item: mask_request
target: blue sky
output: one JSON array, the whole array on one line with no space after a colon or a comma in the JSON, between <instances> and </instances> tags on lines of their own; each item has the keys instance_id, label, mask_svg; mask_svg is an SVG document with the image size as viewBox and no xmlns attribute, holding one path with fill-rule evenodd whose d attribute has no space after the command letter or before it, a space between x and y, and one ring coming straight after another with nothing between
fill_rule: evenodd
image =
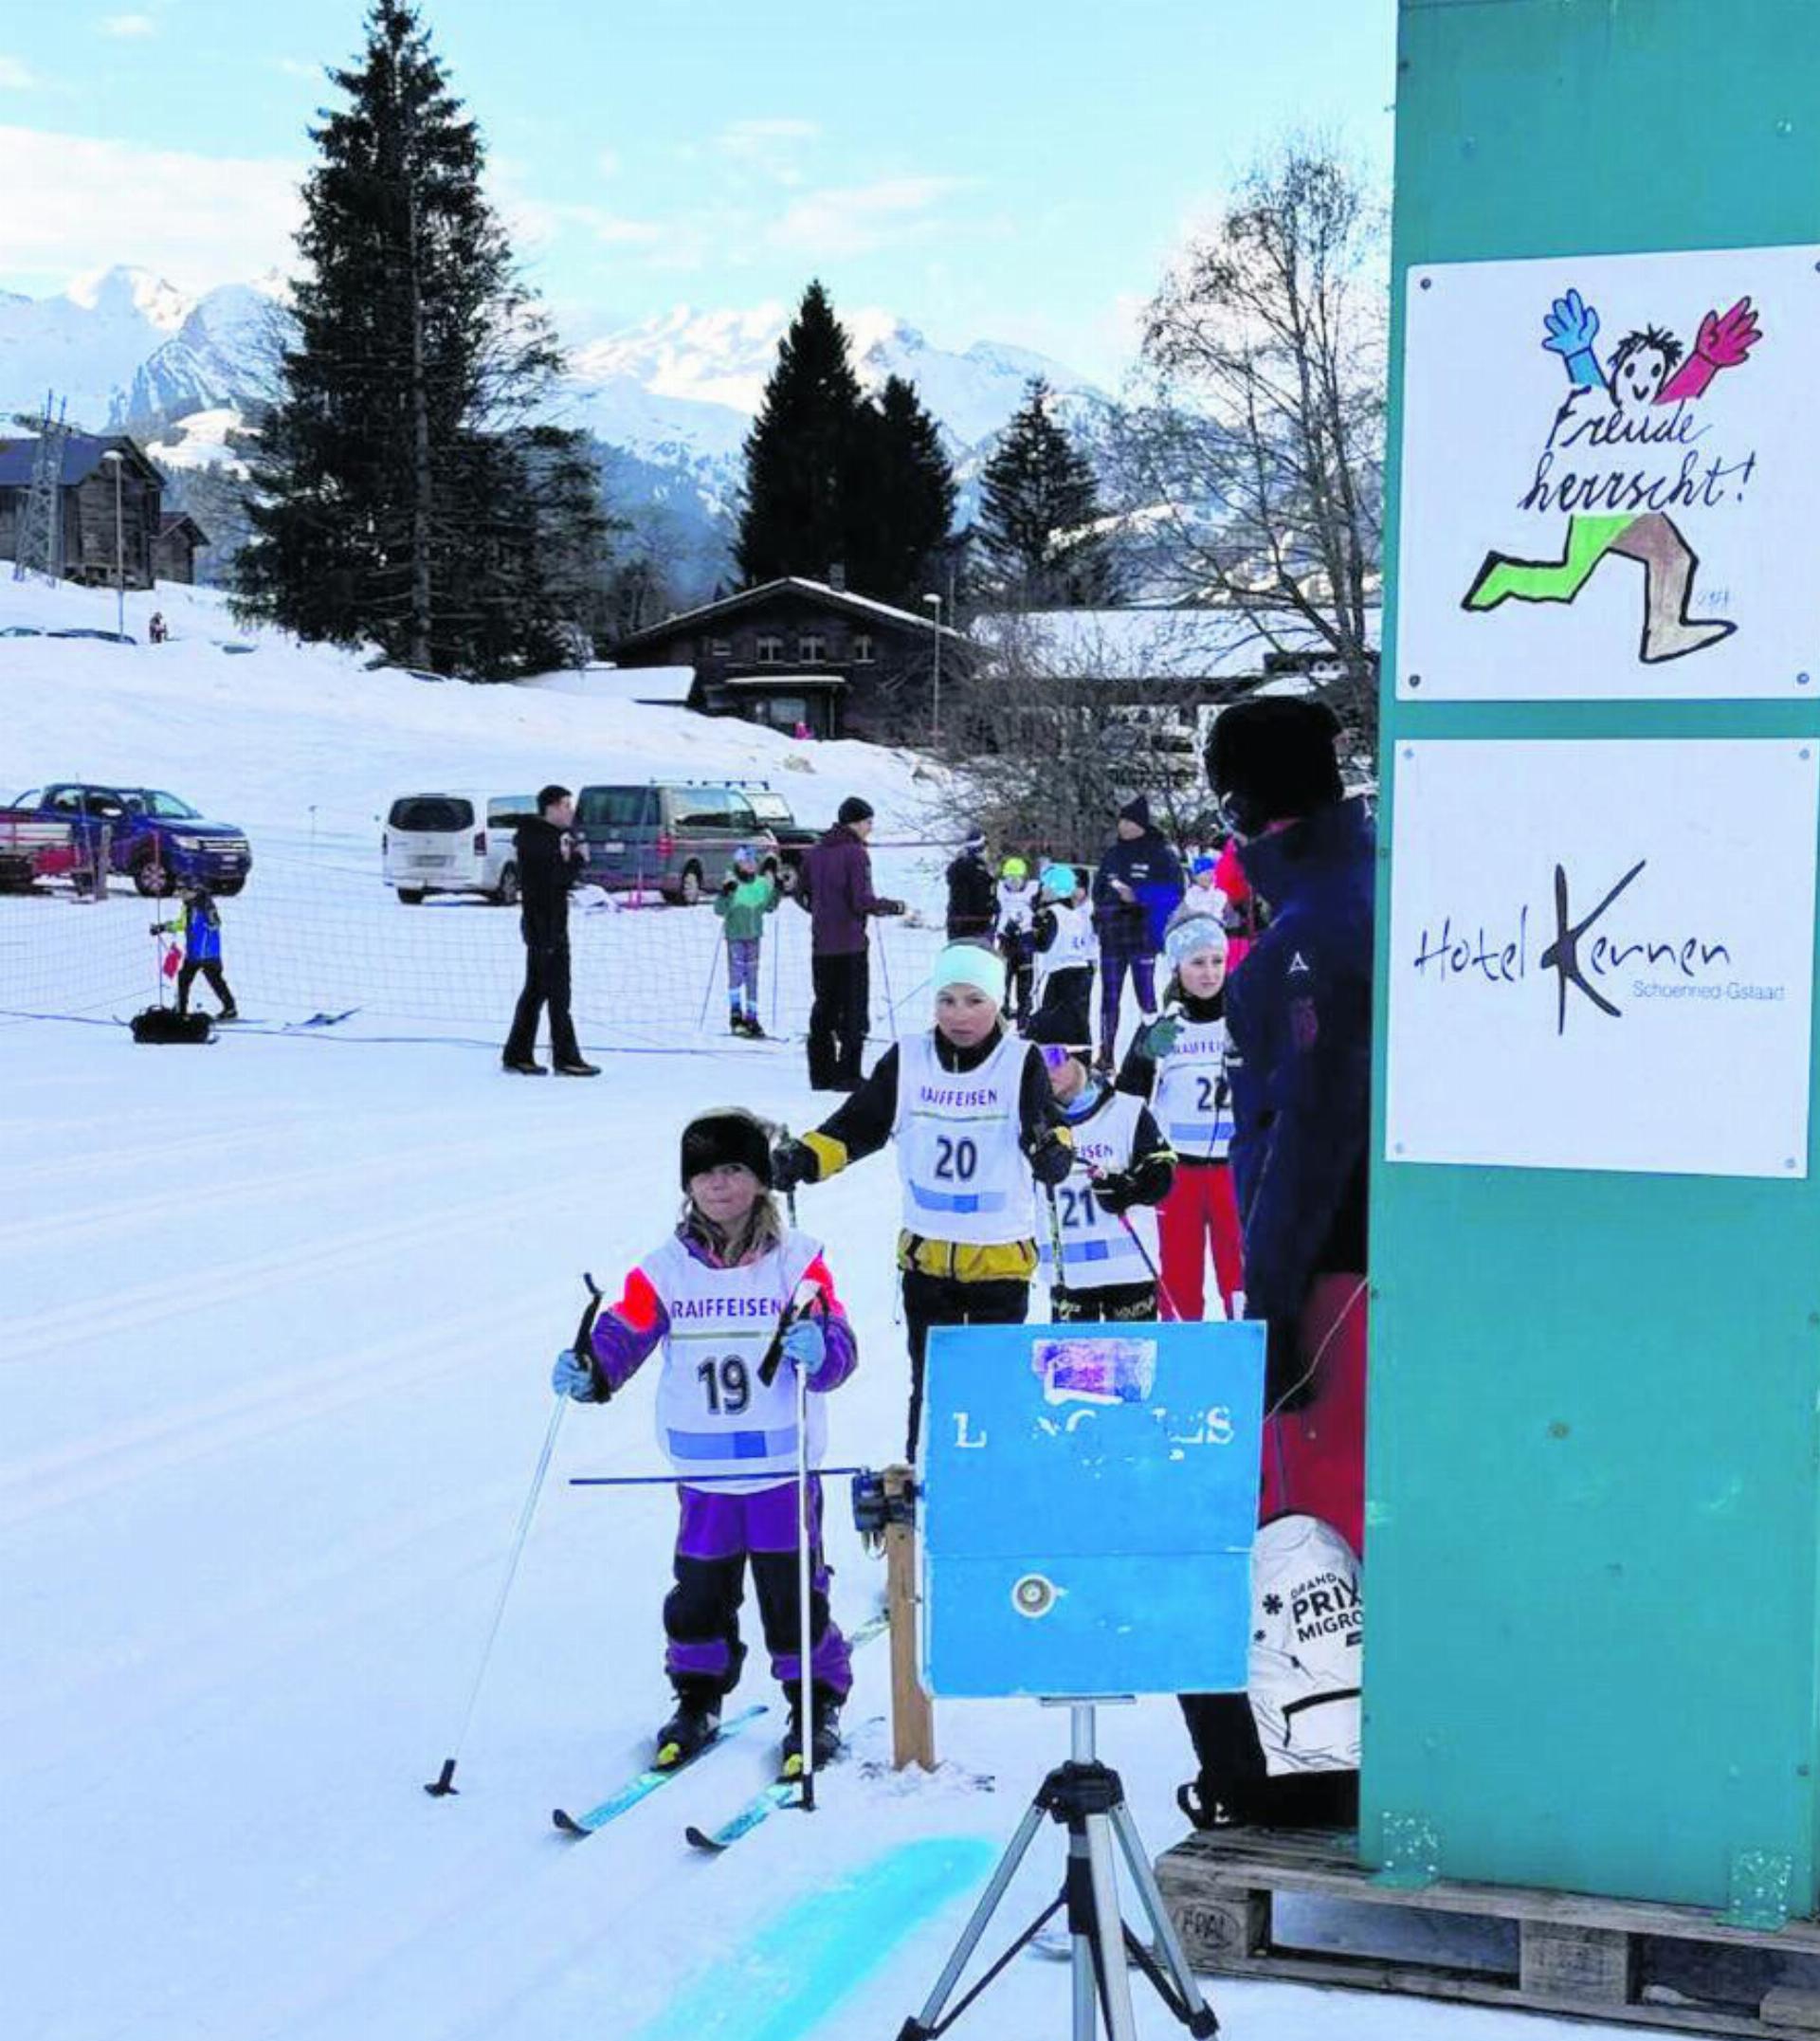
<instances>
[{"instance_id":1,"label":"blue sky","mask_svg":"<svg viewBox=\"0 0 1820 2041\"><path fill-rule=\"evenodd\" d=\"M1036 346L1110 380L1126 358L1131 319L1182 237L1259 146L1294 126L1334 135L1375 174L1389 174L1394 0L871 0L868 6L763 0L434 0L425 9L440 52L488 137L496 195L519 229L520 251L572 341L686 303L714 309L792 299L819 273L841 303L889 307L950 347L985 337ZM362 0L146 0L112 10L65 0L56 37L31 32L49 18L7 0L0 26L0 286L40 295L114 261L138 263L192 290L285 264L306 123L324 98L319 66L350 58L360 43Z\"/></svg>"}]
</instances>

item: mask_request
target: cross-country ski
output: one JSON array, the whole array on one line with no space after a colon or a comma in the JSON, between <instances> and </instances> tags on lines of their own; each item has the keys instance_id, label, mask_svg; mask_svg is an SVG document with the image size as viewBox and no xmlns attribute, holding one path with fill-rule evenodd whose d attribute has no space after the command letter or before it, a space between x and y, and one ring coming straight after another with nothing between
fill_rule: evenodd
<instances>
[{"instance_id":1,"label":"cross-country ski","mask_svg":"<svg viewBox=\"0 0 1820 2041\"><path fill-rule=\"evenodd\" d=\"M559 1807L554 1810L551 1817L557 1830L573 1838L586 1838L684 1774L718 1748L724 1745L768 1712L764 1704L755 1704L725 1720L708 1740L672 1764L643 1768L598 1805L576 1816Z\"/></svg>"}]
</instances>

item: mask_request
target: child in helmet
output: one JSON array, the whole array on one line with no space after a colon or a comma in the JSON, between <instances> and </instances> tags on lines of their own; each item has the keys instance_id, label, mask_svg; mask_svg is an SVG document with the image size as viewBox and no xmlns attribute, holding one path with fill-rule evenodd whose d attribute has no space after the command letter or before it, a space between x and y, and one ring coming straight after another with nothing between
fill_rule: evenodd
<instances>
[{"instance_id":1,"label":"child in helmet","mask_svg":"<svg viewBox=\"0 0 1820 2041\"><path fill-rule=\"evenodd\" d=\"M1009 1024L1016 1028L1029 1019L1033 960L1031 926L1034 902L1028 880L1028 867L1026 859L1012 854L1003 861L997 891L997 944L1006 965L1008 993L1006 1011Z\"/></svg>"},{"instance_id":2,"label":"child in helmet","mask_svg":"<svg viewBox=\"0 0 1820 2041\"><path fill-rule=\"evenodd\" d=\"M910 1358L909 1454L918 1448L927 1338L934 1324L1021 1323L1028 1315L1029 1282L1038 1262L1032 1182L1059 1183L1072 1167L1072 1151L1051 1122L1050 1089L1041 1053L1004 1026L1005 965L992 949L964 941L948 944L932 972L934 1029L906 1035L887 1049L855 1093L816 1130L779 1148L773 1166L780 1186L823 1181L894 1139L903 1193L898 1253Z\"/></svg>"},{"instance_id":3,"label":"child in helmet","mask_svg":"<svg viewBox=\"0 0 1820 2041\"><path fill-rule=\"evenodd\" d=\"M1219 920L1224 924L1228 903L1225 894L1220 890L1216 877L1217 860L1212 853L1199 852L1191 860L1188 884L1181 902L1171 920L1205 917Z\"/></svg>"},{"instance_id":4,"label":"child in helmet","mask_svg":"<svg viewBox=\"0 0 1820 2041\"><path fill-rule=\"evenodd\" d=\"M1170 923L1163 950L1172 973L1164 996L1164 1011L1134 1042L1118 1077L1118 1088L1148 1102L1177 1159L1174 1184L1159 1209L1162 1283L1177 1313L1188 1321L1205 1317L1206 1266L1210 1251L1226 1317L1239 1316L1244 1285L1240 1221L1228 1157L1233 1128L1228 1040L1225 1016L1228 938L1218 919L1182 916Z\"/></svg>"},{"instance_id":5,"label":"child in helmet","mask_svg":"<svg viewBox=\"0 0 1820 2041\"><path fill-rule=\"evenodd\" d=\"M1076 867L1050 860L1043 865L1032 920L1036 1008L1028 1031L1042 1041L1081 1047L1091 1042L1091 1000L1098 946L1090 916L1083 903L1084 890Z\"/></svg>"},{"instance_id":6,"label":"child in helmet","mask_svg":"<svg viewBox=\"0 0 1820 2041\"><path fill-rule=\"evenodd\" d=\"M559 1355L552 1386L580 1402L606 1402L623 1390L654 1350L664 1349L656 1409L659 1442L677 1472L681 1511L672 1589L664 1605L667 1672L676 1695L675 1712L658 1732L655 1764L666 1769L689 1759L718 1733L722 1700L737 1685L744 1656L737 1619L750 1565L774 1675L785 1688L792 1713L782 1757L786 1777L800 1765L802 1754L796 1373L807 1377L810 1464L823 1458L826 1423L824 1400L855 1368L856 1342L818 1242L785 1225L772 1194L771 1128L746 1111L730 1109L701 1114L683 1130L680 1154L684 1205L678 1228L626 1278L619 1300L597 1316L588 1352ZM820 1478L811 1483L810 1671L816 1763L828 1762L839 1749L839 1711L851 1684L848 1648L828 1607L829 1573L822 1552ZM817 1287L817 1305L782 1330L781 1365L768 1386L760 1372L802 1284Z\"/></svg>"},{"instance_id":7,"label":"child in helmet","mask_svg":"<svg viewBox=\"0 0 1820 2041\"><path fill-rule=\"evenodd\" d=\"M756 1039L765 1035L758 1019L759 965L765 918L776 910L780 898L775 857L767 857L761 867L755 848L743 845L734 853L733 870L723 882L714 904L723 925L727 953L730 1032Z\"/></svg>"}]
</instances>

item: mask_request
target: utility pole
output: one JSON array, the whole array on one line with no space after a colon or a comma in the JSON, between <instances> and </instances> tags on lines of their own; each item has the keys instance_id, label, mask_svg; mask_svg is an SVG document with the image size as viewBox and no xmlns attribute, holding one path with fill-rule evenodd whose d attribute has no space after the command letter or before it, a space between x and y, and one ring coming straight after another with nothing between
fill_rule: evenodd
<instances>
[{"instance_id":1,"label":"utility pole","mask_svg":"<svg viewBox=\"0 0 1820 2041\"><path fill-rule=\"evenodd\" d=\"M923 594L922 601L933 609L933 672L931 742L932 748L938 746L940 738L941 632L942 596L938 593L931 592Z\"/></svg>"}]
</instances>

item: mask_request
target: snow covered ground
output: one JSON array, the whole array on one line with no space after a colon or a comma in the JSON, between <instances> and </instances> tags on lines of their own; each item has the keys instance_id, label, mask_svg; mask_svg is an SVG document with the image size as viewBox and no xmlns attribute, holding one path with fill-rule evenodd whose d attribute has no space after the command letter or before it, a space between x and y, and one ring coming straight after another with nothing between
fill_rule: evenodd
<instances>
[{"instance_id":1,"label":"snow covered ground","mask_svg":"<svg viewBox=\"0 0 1820 2041\"><path fill-rule=\"evenodd\" d=\"M0 2032L27 2041L569 2041L583 2034L764 2041L892 2034L921 2000L997 1849L1065 1739L1063 1722L1018 1704L943 1706L937 1724L948 1777L830 1776L816 1815L782 1814L719 1862L690 1853L682 1826L726 1813L767 1777L770 1737L752 1734L584 1845L555 1836L547 1811L592 1803L635 1764L665 1704L659 1629L674 1509L667 1490L573 1489L571 1474L652 1470L649 1379L610 1409L570 1409L451 1800L421 1793L448 1749L551 1406L547 1369L575 1324L583 1268L610 1282L663 1234L675 1205L677 1132L695 1109L732 1099L800 1126L813 1114L798 1053L655 1040L588 1084L509 1081L497 1070L497 1026L244 1032L191 1052L135 1048L102 999L88 1019L0 1022L0 1115L11 1160L0 1219L0 1590L8 1624L0 1668ZM783 770L781 739L618 705L595 723L573 697L421 685L264 641L254 657L224 658L206 640L232 634L205 601L160 592L184 643L158 650L0 640L0 782L79 772L170 785L251 830L260 866L228 917L228 973L259 1010L261 900L288 857L314 866L332 910L409 919L378 887L370 815L402 786L615 770ZM888 1277L895 1188L883 1157L801 1199L803 1222L825 1237L862 1336L862 1370L832 1408L838 1458L883 1463L899 1443L907 1375ZM1553 2028L1520 2016L1250 1984L1211 1987L1230 2035L1540 2041ZM1169 1705L1111 1712L1102 1735L1153 1847L1172 1841L1188 1745ZM907 760L823 746L799 808L817 821L853 786L907 831L919 793ZM959 2031L1022 2039L1065 2032L1066 1972L1025 1959ZM51 989L61 926L118 925L146 945L140 905L124 897L95 909L48 899L9 905ZM875 1606L883 1576L834 1508L835 1610L850 1622ZM879 1645L864 1655L849 1720L861 1759L883 1750L887 1664ZM1010 1912L1032 1914L1060 1869L1052 1833ZM78 611L98 599L5 585L0 605ZM755 1652L742 1695L775 1702ZM460 907L446 918L508 928L513 917ZM708 921L677 912L610 919L654 925ZM1315 1940L1340 1932L1332 1912L1305 1919ZM1146 2004L1144 2035L1179 2031Z\"/></svg>"}]
</instances>

